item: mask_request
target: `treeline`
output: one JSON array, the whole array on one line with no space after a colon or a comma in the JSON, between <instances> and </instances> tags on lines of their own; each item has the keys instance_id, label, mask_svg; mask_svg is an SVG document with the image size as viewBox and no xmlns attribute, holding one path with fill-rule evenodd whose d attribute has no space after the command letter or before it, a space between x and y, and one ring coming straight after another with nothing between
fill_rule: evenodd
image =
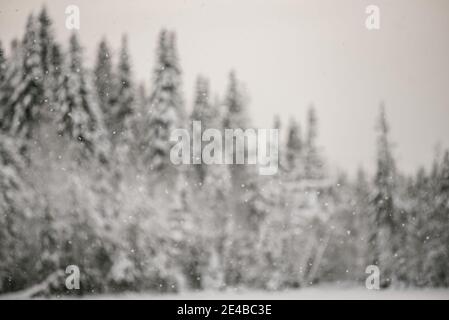
<instances>
[{"instance_id":1,"label":"treeline","mask_svg":"<svg viewBox=\"0 0 449 320\"><path fill-rule=\"evenodd\" d=\"M259 176L254 166L234 165L211 165L173 166L170 161L170 134L174 128L188 127L192 120L202 121L202 128L248 128L252 126L246 111L247 99L235 74L231 71L225 96L213 98L208 78L198 76L192 114L188 113L181 89L182 72L177 54L175 33L164 30L160 31L150 93L134 81L126 36L116 57L105 39L101 41L93 70L84 65L81 44L75 32L65 49L55 40L50 19L44 7L38 16L30 16L22 39L13 41L7 57L0 44L0 292L10 292L45 283L39 294L70 293L64 287L65 267L76 264L81 270L81 293L132 290L176 291L186 289L221 289L240 286L273 290L301 287L329 281L356 281L363 285L367 265L379 265L383 286L449 286L449 155L437 156L431 171L419 170L415 177L402 175L394 162L385 110L381 108L378 130L376 173L373 179L360 170L354 182L343 174L335 178L328 174L323 154L317 143L318 125L314 107L308 111L306 131L293 118L284 129L277 117L273 123L284 135L280 148L280 172L274 176Z\"/></svg>"}]
</instances>

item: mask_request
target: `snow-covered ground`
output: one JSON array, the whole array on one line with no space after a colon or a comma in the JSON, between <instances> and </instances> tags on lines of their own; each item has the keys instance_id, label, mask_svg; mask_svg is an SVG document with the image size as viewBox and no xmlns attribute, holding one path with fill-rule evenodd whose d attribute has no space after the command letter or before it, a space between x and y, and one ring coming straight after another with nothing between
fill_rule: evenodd
<instances>
[{"instance_id":1,"label":"snow-covered ground","mask_svg":"<svg viewBox=\"0 0 449 320\"><path fill-rule=\"evenodd\" d=\"M223 292L210 291L196 292L186 292L178 294L168 294L164 295L135 293L112 295L87 296L86 299L150 299L161 300L165 299L186 300L321 300L413 300L449 300L449 289L392 289L379 291L362 288L340 288L333 286L322 286L316 287L278 292L256 291L239 290L239 291L230 290Z\"/></svg>"},{"instance_id":2,"label":"snow-covered ground","mask_svg":"<svg viewBox=\"0 0 449 320\"><path fill-rule=\"evenodd\" d=\"M186 292L175 294L139 293L105 294L85 296L81 299L98 300L112 300L116 299L133 300L449 300L449 289L398 289L376 290L368 290L363 287L327 285L318 286L301 289L280 291L276 292L247 290L243 289L236 290L216 291ZM5 299L26 299L28 296L23 292L14 294L0 295L0 300ZM73 299L73 297L54 297L54 299Z\"/></svg>"}]
</instances>

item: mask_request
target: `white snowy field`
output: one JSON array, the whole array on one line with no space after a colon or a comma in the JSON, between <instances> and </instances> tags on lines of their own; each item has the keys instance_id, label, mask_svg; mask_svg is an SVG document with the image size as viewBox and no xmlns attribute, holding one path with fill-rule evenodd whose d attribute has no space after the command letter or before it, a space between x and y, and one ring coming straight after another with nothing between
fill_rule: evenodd
<instances>
[{"instance_id":1,"label":"white snowy field","mask_svg":"<svg viewBox=\"0 0 449 320\"><path fill-rule=\"evenodd\" d=\"M175 294L160 294L152 292L144 293L136 293L132 292L117 294L110 294L88 295L81 298L88 300L449 300L449 289L433 289L411 288L397 289L375 290L369 290L363 287L328 285L319 286L300 289L280 291L260 291L241 289L236 290L216 291L206 290L208 291L192 292L187 291ZM13 293L4 295L0 295L0 300L28 299L27 295L22 293ZM74 299L74 297L55 296L49 299Z\"/></svg>"},{"instance_id":2,"label":"white snowy field","mask_svg":"<svg viewBox=\"0 0 449 320\"><path fill-rule=\"evenodd\" d=\"M175 294L135 293L128 293L113 295L100 295L86 296L82 299L94 299L111 300L115 299L150 300L449 300L449 289L401 289L371 290L361 287L356 288L352 287L320 286L308 288L275 292L265 291L239 290L216 291L186 292Z\"/></svg>"}]
</instances>

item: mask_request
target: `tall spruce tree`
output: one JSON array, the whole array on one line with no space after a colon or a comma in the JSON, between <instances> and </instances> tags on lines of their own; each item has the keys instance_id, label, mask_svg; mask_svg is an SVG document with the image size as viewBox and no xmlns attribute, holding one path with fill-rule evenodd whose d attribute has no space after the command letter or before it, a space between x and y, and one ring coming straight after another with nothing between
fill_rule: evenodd
<instances>
[{"instance_id":1,"label":"tall spruce tree","mask_svg":"<svg viewBox=\"0 0 449 320\"><path fill-rule=\"evenodd\" d=\"M53 95L53 71L51 59L52 59L52 52L55 42L52 27L52 22L48 14L45 5L38 16L39 30L40 56L40 60L42 72L42 84L44 92L44 104L45 112L48 113L50 112L52 107L54 98Z\"/></svg>"},{"instance_id":2,"label":"tall spruce tree","mask_svg":"<svg viewBox=\"0 0 449 320\"><path fill-rule=\"evenodd\" d=\"M41 48L39 36L38 24L36 19L33 15L29 15L27 22L26 29L22 44L23 53L22 70L23 72L21 82L13 94L10 98L10 102L13 114L12 122L10 130L11 134L29 139L32 138L35 128L39 125L42 108L44 100L43 75L41 65Z\"/></svg>"},{"instance_id":3,"label":"tall spruce tree","mask_svg":"<svg viewBox=\"0 0 449 320\"><path fill-rule=\"evenodd\" d=\"M248 126L248 118L247 114L245 97L241 85L238 80L235 72L231 71L229 75L228 86L226 95L224 103L226 107L226 114L224 120L224 128L237 129L237 128L246 129Z\"/></svg>"},{"instance_id":4,"label":"tall spruce tree","mask_svg":"<svg viewBox=\"0 0 449 320\"><path fill-rule=\"evenodd\" d=\"M171 147L173 144L170 140L170 136L173 129L184 127L185 114L181 92L181 70L179 64L174 33L162 30L159 35L157 53L156 65L154 69L152 92L149 101L149 120L145 136L146 142L148 145L145 157L147 165L151 170L160 171L170 166L170 160L169 155Z\"/></svg>"},{"instance_id":5,"label":"tall spruce tree","mask_svg":"<svg viewBox=\"0 0 449 320\"><path fill-rule=\"evenodd\" d=\"M246 106L246 98L241 84L238 80L234 71L231 71L229 75L228 86L224 103L226 109L223 121L224 123L224 129L240 129L244 130L248 128L249 124ZM247 171L245 165L234 165L230 167L233 183L236 187L239 186L244 185L247 178L245 171ZM232 155L233 163L236 164L236 159L242 155L237 154L235 146L232 149ZM239 151L245 156L247 152L246 143L245 148ZM235 144L236 139L234 138L233 144Z\"/></svg>"},{"instance_id":6,"label":"tall spruce tree","mask_svg":"<svg viewBox=\"0 0 449 320\"><path fill-rule=\"evenodd\" d=\"M66 94L66 90L67 84L65 83L69 78L65 76L68 70L63 52L58 44L53 44L51 51L51 64L52 76L53 80L51 88L53 97L53 106L52 111L55 112L59 111L63 108L65 103L67 103Z\"/></svg>"},{"instance_id":7,"label":"tall spruce tree","mask_svg":"<svg viewBox=\"0 0 449 320\"><path fill-rule=\"evenodd\" d=\"M113 69L111 51L108 44L106 39L102 39L99 45L97 54L97 58L94 72L95 76L95 84L97 92L98 97L99 105L103 113L108 127L108 131L110 128L110 121L113 117L112 112L112 108L114 93L114 86Z\"/></svg>"},{"instance_id":8,"label":"tall spruce tree","mask_svg":"<svg viewBox=\"0 0 449 320\"><path fill-rule=\"evenodd\" d=\"M86 150L96 154L104 160L109 148L105 134L104 124L101 112L92 96L92 90L88 76L84 68L82 58L82 49L76 34L75 33L70 37L69 58L69 65L64 82L65 88L66 102L62 104L59 114L58 125L60 134L74 139L84 146Z\"/></svg>"},{"instance_id":9,"label":"tall spruce tree","mask_svg":"<svg viewBox=\"0 0 449 320\"><path fill-rule=\"evenodd\" d=\"M38 18L39 24L39 37L41 48L41 53L40 51L41 58L41 62L44 75L49 75L51 70L51 54L52 47L54 43L53 34L51 27L52 23L47 11L46 7L43 7L40 13Z\"/></svg>"},{"instance_id":10,"label":"tall spruce tree","mask_svg":"<svg viewBox=\"0 0 449 320\"><path fill-rule=\"evenodd\" d=\"M208 79L202 76L198 76L196 82L195 90L195 94L193 110L191 116L191 121L197 121L201 122L201 132L192 132L192 135L197 135L200 139L205 129L210 128L214 128L219 129L218 116L218 111L210 102L209 82ZM207 170L207 166L203 164L200 164L195 166L196 171L199 179L200 184L203 184L205 179ZM195 154L192 156L201 160L202 154L202 150L197 150L201 153Z\"/></svg>"},{"instance_id":11,"label":"tall spruce tree","mask_svg":"<svg viewBox=\"0 0 449 320\"><path fill-rule=\"evenodd\" d=\"M301 129L299 124L296 120L292 118L289 123L287 140L286 149L287 166L289 170L295 170L298 174L301 170L301 159L303 148L303 143L301 135Z\"/></svg>"},{"instance_id":12,"label":"tall spruce tree","mask_svg":"<svg viewBox=\"0 0 449 320\"><path fill-rule=\"evenodd\" d=\"M191 118L195 121L201 121L203 126L207 128L211 127L211 122L213 122L215 118L216 114L215 110L212 107L210 100L210 95L209 80L201 75L197 77L195 88L195 93L194 104Z\"/></svg>"},{"instance_id":13,"label":"tall spruce tree","mask_svg":"<svg viewBox=\"0 0 449 320\"><path fill-rule=\"evenodd\" d=\"M276 129L280 130L282 126L282 122L280 117L277 113L274 117L273 122L273 128Z\"/></svg>"},{"instance_id":14,"label":"tall spruce tree","mask_svg":"<svg viewBox=\"0 0 449 320\"><path fill-rule=\"evenodd\" d=\"M112 143L117 160L123 164L132 162L133 164L137 160L139 143L137 139L140 135L140 122L142 119L139 108L133 81L130 59L128 51L128 46L127 37L123 35L118 65L116 72L116 76L114 105L112 107L110 121L110 130L112 134Z\"/></svg>"},{"instance_id":15,"label":"tall spruce tree","mask_svg":"<svg viewBox=\"0 0 449 320\"><path fill-rule=\"evenodd\" d=\"M375 232L374 236L375 246L375 263L379 265L382 275L382 286L389 286L392 281L397 245L395 242L395 232L397 232L397 228L394 198L395 183L396 177L396 165L392 154L389 133L390 129L388 124L384 105L382 104L380 109L380 113L378 125L377 158L377 170L375 180L376 193L374 201L375 211Z\"/></svg>"},{"instance_id":16,"label":"tall spruce tree","mask_svg":"<svg viewBox=\"0 0 449 320\"><path fill-rule=\"evenodd\" d=\"M131 143L134 139L132 135L131 120L134 110L135 96L130 59L128 49L128 41L126 36L123 36L119 58L118 69L116 72L117 77L116 92L116 97L111 116L112 116L111 123L113 131L124 139Z\"/></svg>"},{"instance_id":17,"label":"tall spruce tree","mask_svg":"<svg viewBox=\"0 0 449 320\"><path fill-rule=\"evenodd\" d=\"M224 129L240 129L244 130L248 128L249 124L246 107L246 98L241 84L238 80L235 72L231 71L229 75L228 86L224 103L226 109L223 121L224 123ZM233 165L230 166L231 182L232 180L233 189L236 193L236 199L244 200L243 192L248 184L248 169L245 164L237 164L237 159L242 156L242 154L238 154L236 148L236 138L234 137L232 152L228 157L232 157L232 161ZM239 152L242 153L245 158L248 151L246 143L244 148L239 148ZM241 208L235 210L243 210Z\"/></svg>"},{"instance_id":18,"label":"tall spruce tree","mask_svg":"<svg viewBox=\"0 0 449 320\"><path fill-rule=\"evenodd\" d=\"M5 74L4 82L0 87L0 129L4 132L10 132L12 124L12 120L14 115L14 108L19 97L18 90L22 83L22 73L23 51L18 40L14 39L11 44L11 52Z\"/></svg>"},{"instance_id":19,"label":"tall spruce tree","mask_svg":"<svg viewBox=\"0 0 449 320\"><path fill-rule=\"evenodd\" d=\"M230 176L231 193L227 197L232 214L229 220L226 239L229 243L225 245L226 250L224 253L224 276L226 285L235 285L241 281L249 281L251 274L244 271L250 268L251 253L254 252L255 238L260 225L261 216L259 211L253 210L253 205L259 191L256 184L251 181L251 171L254 167L247 166L247 156L248 152L254 152L254 149L250 150L245 142L243 149L240 145L237 151L236 145L237 139L235 135L232 141L233 147L230 151L226 146L225 151L230 153L224 155L232 160L232 164L228 165ZM249 128L249 120L247 114L247 102L244 90L234 71L230 71L228 85L224 100L225 111L223 123L225 129L240 129L245 130ZM236 164L239 158L244 160L244 164ZM230 142L225 139L225 144ZM233 233L231 237L229 233Z\"/></svg>"},{"instance_id":20,"label":"tall spruce tree","mask_svg":"<svg viewBox=\"0 0 449 320\"><path fill-rule=\"evenodd\" d=\"M316 112L315 108L312 104L308 111L307 122L307 132L305 144L305 151L304 170L305 178L313 180L322 179L324 175L323 170L323 161L320 154L317 144L318 128Z\"/></svg>"},{"instance_id":21,"label":"tall spruce tree","mask_svg":"<svg viewBox=\"0 0 449 320\"><path fill-rule=\"evenodd\" d=\"M140 83L137 88L135 106L135 113L133 119L134 125L133 123L132 129L136 138L134 145L136 146L135 154L138 158L143 159L143 155L146 153L148 145L147 137L148 129L148 123L149 113L148 106L149 106L147 93L144 84Z\"/></svg>"}]
</instances>

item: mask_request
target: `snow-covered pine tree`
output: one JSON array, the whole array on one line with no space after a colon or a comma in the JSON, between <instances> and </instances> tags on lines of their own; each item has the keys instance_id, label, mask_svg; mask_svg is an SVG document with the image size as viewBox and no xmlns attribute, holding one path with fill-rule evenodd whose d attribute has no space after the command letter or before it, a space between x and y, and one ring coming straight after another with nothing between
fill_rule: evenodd
<instances>
[{"instance_id":1,"label":"snow-covered pine tree","mask_svg":"<svg viewBox=\"0 0 449 320\"><path fill-rule=\"evenodd\" d=\"M132 129L132 119L134 111L135 96L130 59L128 49L128 43L127 36L123 36L121 46L118 65L118 69L116 72L116 85L115 83L116 96L114 99L115 102L113 106L110 122L111 124L112 132L119 136L121 141L126 141L125 143L129 145L135 143L135 138Z\"/></svg>"},{"instance_id":2,"label":"snow-covered pine tree","mask_svg":"<svg viewBox=\"0 0 449 320\"><path fill-rule=\"evenodd\" d=\"M11 51L6 68L4 81L0 88L0 129L4 132L9 132L11 128L14 114L14 107L19 95L17 91L22 82L22 74L23 52L21 45L17 39L14 39L11 44Z\"/></svg>"},{"instance_id":3,"label":"snow-covered pine tree","mask_svg":"<svg viewBox=\"0 0 449 320\"><path fill-rule=\"evenodd\" d=\"M53 47L55 43L52 27L52 22L48 14L45 5L38 16L39 30L40 56L40 60L42 72L42 85L44 92L43 94L44 98L44 102L43 107L47 117L52 111L52 107L54 98L53 95L53 83L52 64L51 60Z\"/></svg>"},{"instance_id":4,"label":"snow-covered pine tree","mask_svg":"<svg viewBox=\"0 0 449 320\"><path fill-rule=\"evenodd\" d=\"M69 78L65 76L68 70L63 52L58 44L53 44L51 51L51 63L50 68L52 71L52 77L53 81L51 87L53 99L53 107L51 111L57 113L64 108L63 104L67 103L66 92L66 82Z\"/></svg>"},{"instance_id":5,"label":"snow-covered pine tree","mask_svg":"<svg viewBox=\"0 0 449 320\"><path fill-rule=\"evenodd\" d=\"M105 161L109 150L109 144L105 132L103 118L98 106L92 96L92 88L82 61L82 49L79 42L77 34L74 32L70 38L69 59L69 65L64 82L66 98L66 103L62 104L59 110L58 123L58 130L60 134L76 140L80 144L83 146L82 151L88 151L98 156L100 160Z\"/></svg>"},{"instance_id":6,"label":"snow-covered pine tree","mask_svg":"<svg viewBox=\"0 0 449 320\"><path fill-rule=\"evenodd\" d=\"M246 164L247 159L246 154L250 151L246 143L243 149L241 147L237 153L236 146L237 139L234 137L232 144L232 150L225 150L232 153L227 155L232 159L232 164L228 166L230 175L232 195L230 197L234 213L234 221L240 228L244 225L248 226L251 219L248 204L249 196L255 192L249 189L250 181L250 169ZM249 121L246 108L247 102L243 86L238 79L235 72L231 71L229 74L228 85L224 100L225 112L224 110L223 124L224 130L229 129L237 129L246 130L249 126ZM237 159L243 156L245 164L237 164Z\"/></svg>"},{"instance_id":7,"label":"snow-covered pine tree","mask_svg":"<svg viewBox=\"0 0 449 320\"><path fill-rule=\"evenodd\" d=\"M308 130L305 142L301 141L297 124L293 123L289 129L287 145L287 154L290 153L291 165L282 180L284 190L282 202L284 207L285 217L285 257L284 265L286 277L285 281L290 285L297 286L309 285L314 281L323 259L323 255L329 243L331 232L325 227L329 220L330 202L327 189L329 187L323 179L323 161L316 142L317 134L317 124L315 110L310 108L308 116Z\"/></svg>"},{"instance_id":8,"label":"snow-covered pine tree","mask_svg":"<svg viewBox=\"0 0 449 320\"><path fill-rule=\"evenodd\" d=\"M305 247L299 250L299 243L304 243L300 236L306 233L303 227L305 217L300 216L300 209L304 207L305 199L305 192L302 182L304 177L303 148L300 126L296 120L292 118L289 123L287 130L287 140L285 144L286 163L285 167L286 171L282 176L281 185L282 191L280 195L280 205L282 209L282 226L283 246L282 250L283 256L280 260L280 267L283 272L283 277L282 281L289 285L299 285L303 282L301 279L306 277L306 270L303 270L304 266L303 260L309 260L301 257L310 256L312 249L309 241ZM307 230L308 235L311 230Z\"/></svg>"},{"instance_id":9,"label":"snow-covered pine tree","mask_svg":"<svg viewBox=\"0 0 449 320\"><path fill-rule=\"evenodd\" d=\"M306 137L305 148L304 171L305 178L311 180L318 180L324 178L324 174L323 161L321 157L319 148L318 148L316 140L318 135L318 129L316 111L313 105L308 109L307 124L308 124Z\"/></svg>"},{"instance_id":10,"label":"snow-covered pine tree","mask_svg":"<svg viewBox=\"0 0 449 320\"><path fill-rule=\"evenodd\" d=\"M226 114L224 120L224 128L238 129L236 128L246 129L249 125L248 121L248 117L246 107L246 97L234 71L230 71L229 75L227 92L226 94L224 103L227 109Z\"/></svg>"},{"instance_id":11,"label":"snow-covered pine tree","mask_svg":"<svg viewBox=\"0 0 449 320\"><path fill-rule=\"evenodd\" d=\"M203 126L210 128L210 122L215 118L216 114L215 110L212 107L210 101L210 94L209 81L205 76L199 75L196 80L195 89L194 103L191 118L194 121L201 121Z\"/></svg>"},{"instance_id":12,"label":"snow-covered pine tree","mask_svg":"<svg viewBox=\"0 0 449 320\"><path fill-rule=\"evenodd\" d=\"M51 52L54 42L53 33L51 27L52 23L47 11L46 7L43 7L38 17L39 25L39 39L41 47L41 51L40 53L41 57L41 61L44 77L50 74L51 56Z\"/></svg>"},{"instance_id":13,"label":"snow-covered pine tree","mask_svg":"<svg viewBox=\"0 0 449 320\"><path fill-rule=\"evenodd\" d=\"M237 151L236 146L237 139L234 134L232 150L227 149L226 152L231 152L225 155L231 159L233 163L228 165L230 176L231 191L227 198L230 206L230 213L226 240L224 257L225 281L227 285L234 285L243 284L254 285L254 273L249 270L255 258L252 254L255 249L258 230L260 229L262 218L261 211L254 210L260 189L258 191L257 176L252 175L255 171L255 167L247 166L248 160L247 156L248 152L255 152L254 146L248 146L246 142L243 148L240 145ZM223 126L225 130L230 129L234 130L239 129L244 130L249 129L249 119L247 113L247 100L242 83L238 80L235 71L229 73L228 85L224 100L225 110L223 120ZM237 158L244 158L244 164L237 164Z\"/></svg>"},{"instance_id":14,"label":"snow-covered pine tree","mask_svg":"<svg viewBox=\"0 0 449 320\"><path fill-rule=\"evenodd\" d=\"M273 122L273 128L276 129L281 130L282 126L282 122L280 117L277 113L274 117Z\"/></svg>"},{"instance_id":15,"label":"snow-covered pine tree","mask_svg":"<svg viewBox=\"0 0 449 320\"><path fill-rule=\"evenodd\" d=\"M198 76L196 81L195 90L195 94L193 110L191 116L191 121L200 121L202 130L199 132L193 132L192 130L192 135L197 135L201 138L204 131L208 128L222 129L218 120L219 118L218 111L215 107L211 105L210 101L209 80L202 76ZM207 165L202 163L195 166L195 170L197 174L198 180L201 186L204 182L206 177L207 169ZM202 155L202 150L197 150L201 152L198 154L193 154L194 158L201 159Z\"/></svg>"},{"instance_id":16,"label":"snow-covered pine tree","mask_svg":"<svg viewBox=\"0 0 449 320\"><path fill-rule=\"evenodd\" d=\"M140 118L143 118L148 112L147 108L148 106L148 97L146 89L144 84L140 83L137 88L136 97L136 112Z\"/></svg>"},{"instance_id":17,"label":"snow-covered pine tree","mask_svg":"<svg viewBox=\"0 0 449 320\"><path fill-rule=\"evenodd\" d=\"M253 285L259 288L264 288L270 290L276 290L283 287L285 278L284 267L285 258L284 253L287 227L285 201L285 186L284 182L286 165L285 164L285 151L286 147L281 141L279 144L280 166L278 174L270 176L261 176L254 178L251 187L252 192L249 202L252 215L255 219L255 223L258 224L257 236L254 240L254 245L253 252L254 260L253 265L248 267L247 273L258 274L253 279ZM281 119L276 115L273 120L273 128L281 130Z\"/></svg>"},{"instance_id":18,"label":"snow-covered pine tree","mask_svg":"<svg viewBox=\"0 0 449 320\"><path fill-rule=\"evenodd\" d=\"M246 107L246 100L241 83L238 80L235 72L231 71L229 75L227 91L225 97L224 104L226 108L224 118L224 129L240 129L244 130L248 128L249 124ZM246 165L237 165L236 160L238 156L235 147L235 143L236 139L234 138L232 154L233 163L230 167L231 178L233 186L233 189L243 200L242 193L247 184L248 176ZM244 150L240 151L246 154L247 149L245 144Z\"/></svg>"},{"instance_id":19,"label":"snow-covered pine tree","mask_svg":"<svg viewBox=\"0 0 449 320\"><path fill-rule=\"evenodd\" d=\"M112 126L111 122L113 117L113 112L112 107L114 103L114 87L115 81L114 81L112 60L111 51L106 39L102 39L98 48L96 64L94 69L95 83L99 105L105 119L106 125L108 127L109 135L112 135L111 126Z\"/></svg>"},{"instance_id":20,"label":"snow-covered pine tree","mask_svg":"<svg viewBox=\"0 0 449 320\"><path fill-rule=\"evenodd\" d=\"M191 212L197 229L195 238L199 240L201 247L201 263L199 267L201 274L201 287L206 288L220 289L224 284L224 265L227 258L226 253L228 245L233 235L229 227L232 214L230 210L227 198L231 190L229 168L220 164L212 165L195 165L192 177L192 183L208 192L191 192ZM202 134L208 128L223 130L223 106L217 96L211 102L209 82L205 77L198 76L195 89L194 107L191 116L191 121L201 121L203 131L195 134ZM206 230L211 229L217 230L212 234ZM203 156L199 153L198 157Z\"/></svg>"},{"instance_id":21,"label":"snow-covered pine tree","mask_svg":"<svg viewBox=\"0 0 449 320\"><path fill-rule=\"evenodd\" d=\"M397 226L394 197L396 174L396 167L391 148L391 144L389 134L390 128L388 124L384 105L382 104L380 109L380 113L378 125L377 156L377 170L375 180L376 193L374 201L375 211L375 227L373 225L375 246L375 258L374 263L379 265L382 276L382 285L387 286L391 285L394 269L397 246L395 235L397 231Z\"/></svg>"},{"instance_id":22,"label":"snow-covered pine tree","mask_svg":"<svg viewBox=\"0 0 449 320\"><path fill-rule=\"evenodd\" d=\"M146 123L141 145L143 170L151 170L150 174L146 173L147 182L151 187L151 196L154 201L161 201L165 204L158 209L162 216L160 223L166 227L165 243L158 247L163 251L161 256L167 264L167 268L163 273L161 281L166 283L160 287L168 286L169 290L177 290L185 285L186 275L183 271L182 263L185 252L182 248L182 243L188 243L191 227L191 212L187 201L189 184L184 178L179 167L172 164L170 158L170 150L175 143L169 140L174 129L185 128L186 115L184 109L181 91L181 70L178 59L175 34L166 30L162 30L159 35L156 54L156 64L154 70L149 103L145 117Z\"/></svg>"},{"instance_id":23,"label":"snow-covered pine tree","mask_svg":"<svg viewBox=\"0 0 449 320\"><path fill-rule=\"evenodd\" d=\"M43 75L41 65L41 48L39 36L39 26L35 16L29 15L27 22L25 35L22 42L23 56L23 60L22 64L23 70L21 81L16 89L10 97L10 104L13 110L13 117L10 131L13 135L29 139L33 137L33 133L39 124L42 111L42 107L44 100Z\"/></svg>"},{"instance_id":24,"label":"snow-covered pine tree","mask_svg":"<svg viewBox=\"0 0 449 320\"><path fill-rule=\"evenodd\" d=\"M299 123L293 118L289 122L287 141L286 148L286 152L287 168L289 171L293 171L299 175L297 178L299 178L303 175L300 173L304 170L302 168L303 164L302 161L303 161L302 157L303 145L301 133L301 129Z\"/></svg>"},{"instance_id":25,"label":"snow-covered pine tree","mask_svg":"<svg viewBox=\"0 0 449 320\"><path fill-rule=\"evenodd\" d=\"M304 194L302 183L304 176L304 164L303 145L300 126L296 120L292 118L289 123L287 130L287 140L285 144L286 162L286 172L282 175L281 186L283 189L281 196L281 205L284 209L285 218L284 219L285 227L291 232L289 236L299 232L299 224L298 219L296 219L298 208L302 206Z\"/></svg>"},{"instance_id":26,"label":"snow-covered pine tree","mask_svg":"<svg viewBox=\"0 0 449 320\"><path fill-rule=\"evenodd\" d=\"M148 130L148 121L149 115L148 106L149 106L147 93L144 84L140 83L137 88L136 92L135 101L135 112L133 118L133 122L132 129L135 140L134 144L136 149L133 151L131 156L137 159L143 159L146 151L147 151L148 143L146 135ZM146 167L144 163L137 161L136 163L140 169L142 166Z\"/></svg>"},{"instance_id":27,"label":"snow-covered pine tree","mask_svg":"<svg viewBox=\"0 0 449 320\"><path fill-rule=\"evenodd\" d=\"M179 65L178 57L175 40L175 34L166 30L162 30L159 35L157 51L156 65L154 69L152 92L149 101L150 105L148 110L149 116L145 138L148 145L145 156L145 161L150 170L158 172L171 167L170 158L170 150L173 144L170 140L171 133L174 129L184 127L185 114L181 92L181 69Z\"/></svg>"},{"instance_id":28,"label":"snow-covered pine tree","mask_svg":"<svg viewBox=\"0 0 449 320\"><path fill-rule=\"evenodd\" d=\"M219 164L213 165L205 165L201 163L194 166L191 177L191 184L208 192L200 192L190 191L190 215L195 227L189 236L197 242L197 248L193 250L196 256L197 262L190 260L190 266L201 274L200 285L204 288L213 288L218 289L224 285L224 277L225 247L233 233L228 229L229 223L229 207L227 203L227 198L230 188L229 169ZM191 136L195 135L200 138L205 129L212 128L218 130L223 130L223 120L220 101L217 96L212 103L210 95L209 80L203 76L198 76L195 86L193 109L189 119L201 122L201 132L193 131ZM198 150L201 152L192 154L198 159L202 158L202 150ZM211 229L217 230L212 234L206 230Z\"/></svg>"},{"instance_id":29,"label":"snow-covered pine tree","mask_svg":"<svg viewBox=\"0 0 449 320\"><path fill-rule=\"evenodd\" d=\"M238 80L234 71L231 71L229 75L228 86L224 103L226 109L224 114L223 125L224 129L240 129L244 130L248 128L249 124L249 121L246 108L246 97L241 84ZM236 138L234 138L232 153L233 165L229 167L234 192L236 192L236 196L235 200L239 199L244 200L244 196L245 188L248 184L248 167L244 164L236 164L237 157L242 156L237 154L235 147ZM245 158L245 164L247 160L245 154L248 152L246 143L244 148L241 151Z\"/></svg>"}]
</instances>

